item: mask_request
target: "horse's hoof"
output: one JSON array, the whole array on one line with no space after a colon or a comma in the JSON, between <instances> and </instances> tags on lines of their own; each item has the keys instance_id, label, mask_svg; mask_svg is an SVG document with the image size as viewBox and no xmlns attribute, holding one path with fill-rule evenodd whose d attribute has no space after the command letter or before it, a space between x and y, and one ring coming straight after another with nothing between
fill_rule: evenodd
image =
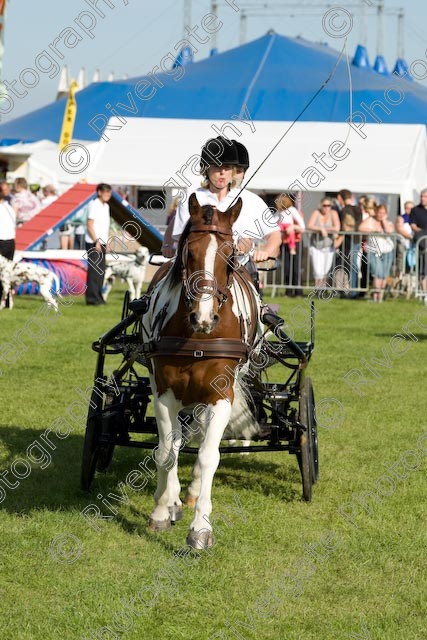
<instances>
[{"instance_id":1,"label":"horse's hoof","mask_svg":"<svg viewBox=\"0 0 427 640\"><path fill-rule=\"evenodd\" d=\"M171 523L173 524L183 519L183 510L181 505L178 505L174 504L173 506L169 506L168 508L169 510Z\"/></svg>"},{"instance_id":2,"label":"horse's hoof","mask_svg":"<svg viewBox=\"0 0 427 640\"><path fill-rule=\"evenodd\" d=\"M171 529L171 519L169 518L165 520L160 521L151 519L150 517L148 527L149 531L154 532L162 532L167 531Z\"/></svg>"},{"instance_id":3,"label":"horse's hoof","mask_svg":"<svg viewBox=\"0 0 427 640\"><path fill-rule=\"evenodd\" d=\"M203 530L197 533L195 530L190 530L186 540L187 545L192 548L198 550L204 550L209 548L213 546L213 541L212 532L207 530Z\"/></svg>"},{"instance_id":4,"label":"horse's hoof","mask_svg":"<svg viewBox=\"0 0 427 640\"><path fill-rule=\"evenodd\" d=\"M187 493L184 499L184 503L185 505L194 509L197 501L197 498L188 493Z\"/></svg>"}]
</instances>

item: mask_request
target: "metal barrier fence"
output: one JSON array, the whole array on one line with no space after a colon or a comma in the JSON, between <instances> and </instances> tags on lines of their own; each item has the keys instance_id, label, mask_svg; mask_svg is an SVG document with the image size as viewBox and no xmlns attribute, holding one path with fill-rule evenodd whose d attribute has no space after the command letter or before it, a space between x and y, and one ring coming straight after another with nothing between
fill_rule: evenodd
<instances>
[{"instance_id":1,"label":"metal barrier fence","mask_svg":"<svg viewBox=\"0 0 427 640\"><path fill-rule=\"evenodd\" d=\"M423 298L427 303L427 235L419 239L414 243L410 243L398 234L347 232L330 233L324 239L319 233L305 230L301 235L301 241L295 244L295 254L286 243L282 245L278 270L270 272L260 272L261 286L271 292L272 297L286 293L294 295L302 295L303 291L330 288L336 291L343 297L360 297L376 293L381 299L385 295ZM156 227L164 234L166 227Z\"/></svg>"},{"instance_id":2,"label":"metal barrier fence","mask_svg":"<svg viewBox=\"0 0 427 640\"><path fill-rule=\"evenodd\" d=\"M273 297L282 293L297 295L306 290L331 288L343 297L362 297L372 293L381 300L386 294L396 297L404 295L408 298L413 295L424 298L427 294L427 236L410 245L398 234L347 232L332 233L323 238L318 232L304 231L301 240L292 252L288 244L282 244L279 268L275 271L261 274L262 287L270 290Z\"/></svg>"}]
</instances>

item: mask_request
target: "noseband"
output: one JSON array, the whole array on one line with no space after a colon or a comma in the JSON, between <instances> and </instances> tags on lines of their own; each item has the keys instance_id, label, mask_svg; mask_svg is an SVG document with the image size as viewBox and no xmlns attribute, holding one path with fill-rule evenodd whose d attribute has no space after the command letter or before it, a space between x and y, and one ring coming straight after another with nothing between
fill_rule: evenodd
<instances>
[{"instance_id":1,"label":"noseband","mask_svg":"<svg viewBox=\"0 0 427 640\"><path fill-rule=\"evenodd\" d=\"M216 279L201 278L195 282L191 282L191 275L189 283L187 266L188 254L188 245L192 242L198 241L198 236L188 240L183 248L182 265L182 281L184 288L184 295L187 308L191 310L196 294L214 296L218 299L219 309L228 299L228 292L232 284L233 268L228 268L228 277L226 287L218 286ZM213 232L221 236L232 239L232 233L229 229L213 224L200 224L191 226L189 233ZM233 244L233 250L230 257L234 265L235 253L235 249ZM229 241L221 238L222 242L219 249Z\"/></svg>"}]
</instances>

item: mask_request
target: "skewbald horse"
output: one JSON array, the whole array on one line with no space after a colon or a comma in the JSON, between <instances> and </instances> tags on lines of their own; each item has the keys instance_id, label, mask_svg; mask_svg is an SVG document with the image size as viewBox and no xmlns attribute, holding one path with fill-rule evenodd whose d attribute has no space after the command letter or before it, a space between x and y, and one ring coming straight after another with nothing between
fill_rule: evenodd
<instances>
[{"instance_id":1,"label":"skewbald horse","mask_svg":"<svg viewBox=\"0 0 427 640\"><path fill-rule=\"evenodd\" d=\"M182 518L181 488L178 477L178 455L183 439L181 410L193 409L193 423L200 445L185 503L196 508L186 543L196 549L209 548L213 542L210 516L212 511L211 494L213 479L220 460L219 446L226 430L229 437L249 439L258 431L258 426L251 412L237 375L233 375L238 365L246 362L254 339L260 328L258 294L242 268L236 269L232 225L239 215L242 205L241 198L225 212L220 212L213 206L200 206L193 193L189 200L190 219L181 237L175 261L165 277L153 286L149 309L143 318L144 331L150 342L150 376L159 435L159 444L156 456L158 475L154 509L150 517L149 527L153 532L170 529L171 523Z\"/></svg>"}]
</instances>

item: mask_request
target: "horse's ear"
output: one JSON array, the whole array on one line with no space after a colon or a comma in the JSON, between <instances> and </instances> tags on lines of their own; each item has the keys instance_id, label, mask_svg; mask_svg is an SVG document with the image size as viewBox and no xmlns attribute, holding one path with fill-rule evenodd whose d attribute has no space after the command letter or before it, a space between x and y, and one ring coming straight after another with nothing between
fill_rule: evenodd
<instances>
[{"instance_id":1,"label":"horse's ear","mask_svg":"<svg viewBox=\"0 0 427 640\"><path fill-rule=\"evenodd\" d=\"M200 206L195 193L193 192L190 196L188 201L188 205L190 216L192 216L198 213L200 209Z\"/></svg>"},{"instance_id":2,"label":"horse's ear","mask_svg":"<svg viewBox=\"0 0 427 640\"><path fill-rule=\"evenodd\" d=\"M230 223L230 227L237 219L241 211L242 205L242 199L239 197L235 204L231 207L226 210L226 212L229 216Z\"/></svg>"}]
</instances>

